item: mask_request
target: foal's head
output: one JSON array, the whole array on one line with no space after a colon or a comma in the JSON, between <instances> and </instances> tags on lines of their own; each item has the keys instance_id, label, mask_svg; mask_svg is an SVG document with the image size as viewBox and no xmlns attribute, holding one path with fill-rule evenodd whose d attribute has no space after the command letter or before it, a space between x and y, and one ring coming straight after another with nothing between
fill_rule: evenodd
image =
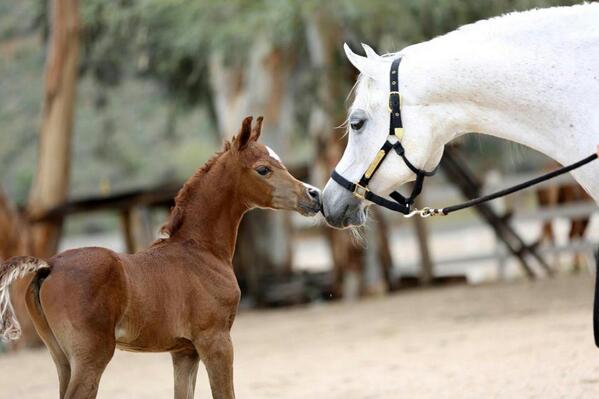
<instances>
[{"instance_id":1,"label":"foal's head","mask_svg":"<svg viewBox=\"0 0 599 399\"><path fill-rule=\"evenodd\" d=\"M227 146L231 159L229 160L239 168L238 190L241 197L251 207L269 208L274 209L294 210L306 216L311 216L319 212L321 208L321 198L319 190L294 178L289 172L275 152L265 145L258 143L262 125L263 118L260 116L252 129L252 117L246 117L242 123L240 131Z\"/></svg>"}]
</instances>

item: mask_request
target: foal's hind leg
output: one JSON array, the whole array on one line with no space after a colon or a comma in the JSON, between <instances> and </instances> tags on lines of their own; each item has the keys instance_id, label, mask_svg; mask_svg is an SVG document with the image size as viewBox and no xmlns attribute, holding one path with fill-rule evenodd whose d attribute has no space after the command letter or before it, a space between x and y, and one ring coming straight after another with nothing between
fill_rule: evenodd
<instances>
[{"instance_id":1,"label":"foal's hind leg","mask_svg":"<svg viewBox=\"0 0 599 399\"><path fill-rule=\"evenodd\" d=\"M213 399L235 399L233 380L233 346L228 332L219 334L209 339L202 339L194 342L208 373Z\"/></svg>"},{"instance_id":2,"label":"foal's hind leg","mask_svg":"<svg viewBox=\"0 0 599 399\"><path fill-rule=\"evenodd\" d=\"M118 275L103 264L99 264L83 272L76 269L54 268L40 288L40 302L46 319L62 349L68 357L71 369L70 379L65 395L65 399L92 399L96 397L101 376L106 366L113 356L116 344L115 327L120 316L120 294L118 286Z\"/></svg>"},{"instance_id":3,"label":"foal's hind leg","mask_svg":"<svg viewBox=\"0 0 599 399\"><path fill-rule=\"evenodd\" d=\"M72 374L66 394L64 399L92 399L96 398L102 373L113 356L115 347L113 343L111 347L103 343L97 346L91 345L84 345L71 361L72 369Z\"/></svg>"},{"instance_id":4,"label":"foal's hind leg","mask_svg":"<svg viewBox=\"0 0 599 399\"><path fill-rule=\"evenodd\" d=\"M65 395L65 399L92 399L96 398L101 377L107 365L112 358L116 347L116 340L114 334L114 324L106 321L101 314L92 312L88 319L84 317L75 322L71 320L61 325L54 322L53 318L48 318L51 326L60 326L53 329L57 339L68 355L71 368L70 380Z\"/></svg>"},{"instance_id":5,"label":"foal's hind leg","mask_svg":"<svg viewBox=\"0 0 599 399\"><path fill-rule=\"evenodd\" d=\"M174 370L174 377L175 399L193 399L199 362L199 357L196 351L192 350L193 351L177 352L171 352Z\"/></svg>"},{"instance_id":6,"label":"foal's hind leg","mask_svg":"<svg viewBox=\"0 0 599 399\"><path fill-rule=\"evenodd\" d=\"M45 317L39 301L39 276L35 276L27 289L25 297L27 307L36 330L48 349L51 355L56 367L59 379L59 398L64 399L68 385L70 380L71 370L69 362L65 354L60 346Z\"/></svg>"}]
</instances>

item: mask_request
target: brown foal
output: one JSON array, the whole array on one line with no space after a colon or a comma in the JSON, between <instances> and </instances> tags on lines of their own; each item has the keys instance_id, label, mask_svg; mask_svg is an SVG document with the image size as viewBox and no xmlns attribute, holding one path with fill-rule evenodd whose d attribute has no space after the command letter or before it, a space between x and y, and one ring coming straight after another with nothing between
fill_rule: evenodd
<instances>
[{"instance_id":1,"label":"brown foal","mask_svg":"<svg viewBox=\"0 0 599 399\"><path fill-rule=\"evenodd\" d=\"M96 397L101 376L117 347L124 350L146 352L171 352L174 367L175 399L193 398L198 365L201 358L207 370L213 398L234 398L233 375L233 349L230 332L238 307L240 292L232 266L238 226L244 213L254 207L295 210L304 215L313 215L320 210L320 195L318 190L295 179L271 150L257 141L261 131L262 118L252 127L252 117L244 120L239 134L189 179L176 197L176 204L163 231L168 237L157 241L149 248L134 254L120 254L104 248L82 248L63 252L46 261L30 257L12 258L0 266L0 333L7 339L17 339L20 332L10 301L8 288L11 282L30 272L36 272L26 294L27 305L37 330L48 348L57 367L60 385L60 398L76 399Z\"/></svg>"}]
</instances>

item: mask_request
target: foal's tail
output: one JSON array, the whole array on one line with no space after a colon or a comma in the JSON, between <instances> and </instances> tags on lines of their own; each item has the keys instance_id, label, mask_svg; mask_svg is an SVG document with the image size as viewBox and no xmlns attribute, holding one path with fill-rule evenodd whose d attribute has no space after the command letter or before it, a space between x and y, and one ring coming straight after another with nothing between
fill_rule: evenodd
<instances>
[{"instance_id":1,"label":"foal's tail","mask_svg":"<svg viewBox=\"0 0 599 399\"><path fill-rule=\"evenodd\" d=\"M14 311L10 298L10 284L14 281L25 276L26 274L37 271L41 269L49 269L50 265L47 262L37 258L28 256L12 257L0 265L0 338L4 341L17 340L21 334L21 328Z\"/></svg>"}]
</instances>

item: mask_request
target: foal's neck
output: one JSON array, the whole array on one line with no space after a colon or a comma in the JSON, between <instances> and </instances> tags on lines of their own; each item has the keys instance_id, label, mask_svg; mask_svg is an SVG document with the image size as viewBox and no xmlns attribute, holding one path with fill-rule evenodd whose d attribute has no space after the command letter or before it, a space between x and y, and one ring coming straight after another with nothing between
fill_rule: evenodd
<instances>
[{"instance_id":1,"label":"foal's neck","mask_svg":"<svg viewBox=\"0 0 599 399\"><path fill-rule=\"evenodd\" d=\"M235 173L236 167L228 165L229 155L225 153L215 160L213 165L204 173L200 171L186 182L186 186L182 190L189 190L182 203L177 203L181 213L182 220L179 228L171 234L171 240L191 240L210 251L216 256L231 263L234 253L238 228L243 214L250 208L237 193L238 177Z\"/></svg>"}]
</instances>

